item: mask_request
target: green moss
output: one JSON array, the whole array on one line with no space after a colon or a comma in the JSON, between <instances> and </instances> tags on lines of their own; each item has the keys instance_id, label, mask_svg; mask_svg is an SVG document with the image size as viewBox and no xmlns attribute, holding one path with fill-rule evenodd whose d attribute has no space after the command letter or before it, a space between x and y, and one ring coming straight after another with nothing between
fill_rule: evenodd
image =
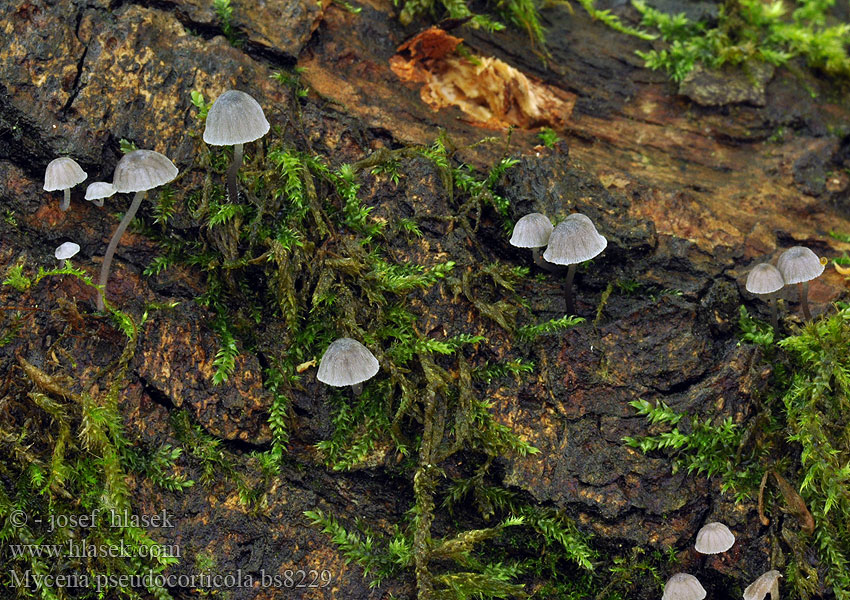
<instances>
[{"instance_id":1,"label":"green moss","mask_svg":"<svg viewBox=\"0 0 850 600\"><path fill-rule=\"evenodd\" d=\"M24 262L19 262L7 269L6 278L2 283L2 285L8 285L20 292L24 292L30 288L32 284L32 280L23 273L24 266Z\"/></svg>"},{"instance_id":2,"label":"green moss","mask_svg":"<svg viewBox=\"0 0 850 600\"><path fill-rule=\"evenodd\" d=\"M656 39L657 35L635 28L626 25L615 15L611 13L610 9L600 10L595 8L595 4L594 0L579 0L582 6L594 20L598 20L616 31L637 37L644 40L649 41Z\"/></svg>"},{"instance_id":3,"label":"green moss","mask_svg":"<svg viewBox=\"0 0 850 600\"><path fill-rule=\"evenodd\" d=\"M534 369L523 345L497 362L486 360L488 340L478 329L426 336L416 328L421 303L430 293L453 298L453 307L476 314L485 326L530 340L577 325L579 319L555 319L539 324L515 291L529 271L497 261L483 264L465 255L419 265L399 257L398 249L417 244L422 233L414 219L378 219L363 198L363 185L403 186L408 168L421 169L427 158L442 186L451 214L445 218L463 248L476 246L476 231L485 218L509 226L510 206L497 190L516 160L506 156L482 171L458 161L456 147L443 135L430 146L378 152L355 163L341 165L288 144L274 133L252 149L240 174L240 202L227 202L222 184L228 151L202 148L197 171L184 180L201 182L189 190L179 182L160 193L150 219L137 219L135 229L158 242L162 253L144 272L156 277L176 265L196 270L207 287L197 301L210 310L209 326L220 338L212 384L224 384L234 371L240 350L263 355L264 385L273 398L268 417L273 440L264 451L252 453L243 473L220 440L206 433L185 411L173 411L170 424L180 445L136 449L116 425L118 384L111 385L105 400L86 399L81 405L83 429L98 434L93 442L104 459L88 477L100 477L110 503L130 504L123 477L130 470L175 493L195 484L175 468L178 460L195 467L204 486L221 477L235 485L243 502L261 504L263 492L277 475L286 454L291 399L300 392L300 380L332 340L345 334L361 340L378 354L382 372L354 399L347 392L327 391L334 432L317 446L328 467L337 470L386 468L411 482L409 516L382 533L355 521L351 526L318 509L307 516L336 541L345 557L359 562L374 581L414 573L420 598L523 597L524 583L566 562L581 581L571 591L599 589L598 556L586 536L564 515L533 507L502 486L492 468L504 456L530 456L538 451L496 418L487 387L502 377L524 377ZM44 490L76 480L73 472L63 467L75 449L73 428L59 428L50 453L21 474L35 489ZM22 268L8 278L25 290L44 276L73 275L88 282L86 274L70 265L29 279ZM519 538L531 548L547 547L545 560L499 554L501 548ZM138 325L127 315L109 306L114 322L134 345ZM51 416L56 398L45 392L32 401ZM207 101L198 93L192 95L201 121ZM567 590L566 578L558 578L552 589ZM123 374L130 353L118 363ZM172 222L193 226L177 230Z\"/></svg>"},{"instance_id":4,"label":"green moss","mask_svg":"<svg viewBox=\"0 0 850 600\"><path fill-rule=\"evenodd\" d=\"M702 420L692 416L689 420L688 433L683 433L677 425L687 416L674 411L661 401L656 407L643 399L630 402L640 415L644 416L654 425L673 426L671 431L640 438L625 437L625 443L646 453L662 450L673 457L673 473L684 467L688 472L709 477L719 477L722 481L722 490L734 493L737 500L741 501L753 496L763 473L759 465L759 455L748 457L743 461L730 461L729 456L735 456L744 435L743 427L732 422L730 416L716 422L710 419Z\"/></svg>"},{"instance_id":5,"label":"green moss","mask_svg":"<svg viewBox=\"0 0 850 600\"><path fill-rule=\"evenodd\" d=\"M0 577L9 597L55 599L67 598L66 590L74 588L76 598L139 598L142 592L119 581L118 577L156 575L179 560L179 554L154 542L143 529L126 520L115 522L112 513L133 515L127 479L131 473L139 474L170 490L180 491L192 483L173 470L180 451L167 445L144 453L127 438L117 403L136 344L137 326L130 316L107 305L117 327L127 335L127 342L119 359L100 373L100 395L72 391L68 377L60 371L51 373L19 357L18 366L23 376L10 380L4 395L0 434L0 535L8 561ZM66 263L63 268L47 271L41 269L32 280L33 286L46 277L73 276L97 290L86 273ZM147 587L147 593L160 600L172 597L153 580Z\"/></svg>"},{"instance_id":6,"label":"green moss","mask_svg":"<svg viewBox=\"0 0 850 600\"><path fill-rule=\"evenodd\" d=\"M119 145L120 151L124 154L128 154L139 149L135 142L128 140L122 137L119 141Z\"/></svg>"},{"instance_id":7,"label":"green moss","mask_svg":"<svg viewBox=\"0 0 850 600\"><path fill-rule=\"evenodd\" d=\"M539 324L522 326L517 331L518 338L528 341L532 341L541 335L554 333L571 328L581 323L586 322L584 318L571 315L567 315L560 318L556 318Z\"/></svg>"},{"instance_id":8,"label":"green moss","mask_svg":"<svg viewBox=\"0 0 850 600\"><path fill-rule=\"evenodd\" d=\"M386 178L387 185L400 186L405 170L425 157L432 163L453 209L447 220L472 235L487 210L507 224L508 202L496 192L504 175L517 161L507 157L481 172L456 160L456 147L443 135L431 147L380 151L353 164L333 165L328 158L306 153L275 139L273 132L266 146L247 158L240 184L245 193L239 203L225 202L221 176L227 164L220 150L209 150L198 162L208 170L202 189L176 191L164 197L155 217L173 218L172 205L200 225L201 237L187 240L177 232L138 223L140 230L160 243L163 253L145 272L153 277L178 263L203 271L208 287L198 301L215 314L210 324L221 340L213 383L224 383L233 370L240 347L265 356L265 387L273 394L269 423L272 434L271 448L254 456L266 482L275 476L287 449L287 412L304 368L309 368L333 339L345 335L357 338L373 350L381 363L381 373L353 400L346 391L328 391L333 433L317 445L329 467L339 471L397 464L413 479L413 518L385 538L374 532L349 533L333 516L316 511L308 515L337 541L347 557L358 560L377 580L411 567L416 574L421 598L481 596L500 597L521 592L514 567L476 558L474 548L498 536L504 527L519 525L522 519L498 504L499 490L491 485L474 492L487 518L499 514L503 524L482 529L448 531L440 538L433 532L435 504L442 496L440 464L452 464L458 452L474 452L482 466L476 478L485 474L496 457L537 451L493 418L492 406L475 387L496 378L530 372L531 364L519 356L494 364L473 365L469 359L488 339L475 333L460 331L437 337L425 336L414 327L418 317L409 300L439 287L507 331L514 331L518 317L530 319L514 288L529 271L498 263L458 271L455 260L420 265L398 259L386 248L413 243L423 234L413 219L379 220L361 198L365 178ZM220 471L232 478L249 499L258 493L231 466L219 443L180 413L173 425L188 459L199 462L202 483ZM271 318L285 324L278 339L257 335L257 325ZM555 331L561 324L534 326L527 331ZM195 105L207 106L198 93ZM188 202L172 202L183 193ZM382 551L369 546L380 540Z\"/></svg>"},{"instance_id":9,"label":"green moss","mask_svg":"<svg viewBox=\"0 0 850 600\"><path fill-rule=\"evenodd\" d=\"M213 0L213 7L215 12L218 17L222 32L232 46L237 47L241 46L241 41L234 28L232 22L233 9L230 0Z\"/></svg>"},{"instance_id":10,"label":"green moss","mask_svg":"<svg viewBox=\"0 0 850 600\"><path fill-rule=\"evenodd\" d=\"M674 81L682 81L697 64L715 70L727 64L736 65L752 60L778 65L786 64L795 57L801 57L812 67L831 75L850 77L850 24L838 22L828 14L835 0L798 0L790 14L787 5L780 2L765 3L758 0L739 0L721 5L717 26L689 20L683 13L673 16L655 9L642 0L633 0L633 5L642 15L641 27L656 33L664 43L663 47L637 52L645 61L647 68L665 70Z\"/></svg>"},{"instance_id":11,"label":"green moss","mask_svg":"<svg viewBox=\"0 0 850 600\"><path fill-rule=\"evenodd\" d=\"M502 22L489 15L473 12L468 3L462 0L394 0L394 4L402 7L398 17L402 25L408 26L415 18L428 14L435 15L442 19L466 20L471 26L493 32L502 30L506 27ZM533 0L508 0L504 2L493 3L492 7L499 14L500 18L527 32L532 43L542 46L545 42L545 34L541 24L538 9Z\"/></svg>"},{"instance_id":12,"label":"green moss","mask_svg":"<svg viewBox=\"0 0 850 600\"><path fill-rule=\"evenodd\" d=\"M779 346L788 353L791 369L790 385L782 397L788 439L799 449L799 465L794 480L799 482L799 493L815 520L815 538L809 542L816 550L827 572L823 582L832 589L838 599L850 599L850 577L848 569L850 542L846 534L850 527L850 497L846 494L850 483L850 439L846 434L850 424L850 355L847 351L850 340L850 308L844 307L835 314L825 316L806 326L799 334L780 341Z\"/></svg>"},{"instance_id":13,"label":"green moss","mask_svg":"<svg viewBox=\"0 0 850 600\"><path fill-rule=\"evenodd\" d=\"M850 578L847 573L850 542L845 534L850 527L850 500L846 492L850 479L850 441L846 434L850 409L850 307L840 304L835 312L825 315L774 345L773 329L741 312L742 341L762 346L764 359L771 365L770 387L757 400L758 413L743 424L735 424L729 419L691 417L687 435L677 425L688 416L675 412L662 403L655 407L642 400L631 404L655 426L670 430L639 438L626 438L626 443L647 452L663 451L672 457L675 465L722 480L723 489L734 493L738 503L755 496L768 472L782 474L776 480L791 483L780 495L769 492L765 495L768 518L784 509L796 516L796 525L789 529L788 521L771 534L776 541L775 564L785 567L786 578L801 599L816 596L820 585L828 587L837 599L850 599ZM819 564L813 570L807 557L815 551ZM808 533L810 517L814 522L813 536Z\"/></svg>"}]
</instances>

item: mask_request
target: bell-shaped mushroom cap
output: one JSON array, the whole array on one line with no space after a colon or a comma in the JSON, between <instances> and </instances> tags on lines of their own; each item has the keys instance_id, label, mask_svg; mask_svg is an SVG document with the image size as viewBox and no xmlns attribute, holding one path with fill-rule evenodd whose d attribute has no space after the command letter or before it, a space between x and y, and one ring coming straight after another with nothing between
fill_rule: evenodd
<instances>
[{"instance_id":1,"label":"bell-shaped mushroom cap","mask_svg":"<svg viewBox=\"0 0 850 600\"><path fill-rule=\"evenodd\" d=\"M780 256L777 262L777 267L783 277L786 284L792 284L806 282L811 280L821 275L824 270L824 266L814 252L808 248L800 246L795 246L783 252Z\"/></svg>"},{"instance_id":2,"label":"bell-shaped mushroom cap","mask_svg":"<svg viewBox=\"0 0 850 600\"><path fill-rule=\"evenodd\" d=\"M607 245L607 240L598 233L592 222L587 216L580 213L573 213L555 227L550 237L548 246L543 255L544 259L551 263L563 265L577 264L593 258L603 251Z\"/></svg>"},{"instance_id":3,"label":"bell-shaped mushroom cap","mask_svg":"<svg viewBox=\"0 0 850 600\"><path fill-rule=\"evenodd\" d=\"M82 182L86 179L87 175L82 169L77 162L68 157L60 157L50 162L45 171L45 177L43 189L46 191L55 191L69 189Z\"/></svg>"},{"instance_id":4,"label":"bell-shaped mushroom cap","mask_svg":"<svg viewBox=\"0 0 850 600\"><path fill-rule=\"evenodd\" d=\"M103 182L93 182L86 188L85 199L91 201L104 199L110 197L115 194L115 189L111 183Z\"/></svg>"},{"instance_id":5,"label":"bell-shaped mushroom cap","mask_svg":"<svg viewBox=\"0 0 850 600\"><path fill-rule=\"evenodd\" d=\"M744 600L763 600L769 592L771 596L771 600L779 600L779 588L778 579L783 576L776 570L770 570L759 577L744 590L743 596Z\"/></svg>"},{"instance_id":6,"label":"bell-shaped mushroom cap","mask_svg":"<svg viewBox=\"0 0 850 600\"><path fill-rule=\"evenodd\" d=\"M340 338L331 343L321 358L317 374L317 379L326 384L337 387L354 385L365 381L373 377L379 371L379 363L373 354L361 343L351 338Z\"/></svg>"},{"instance_id":7,"label":"bell-shaped mushroom cap","mask_svg":"<svg viewBox=\"0 0 850 600\"><path fill-rule=\"evenodd\" d=\"M171 181L178 175L178 170L168 158L158 152L149 150L135 150L123 156L115 168L113 179L113 186L116 193L129 193L149 190Z\"/></svg>"},{"instance_id":8,"label":"bell-shaped mushroom cap","mask_svg":"<svg viewBox=\"0 0 850 600\"><path fill-rule=\"evenodd\" d=\"M56 259L60 260L64 260L69 259L74 256L78 253L80 249L79 245L73 242L65 242L57 247L54 254Z\"/></svg>"},{"instance_id":9,"label":"bell-shaped mushroom cap","mask_svg":"<svg viewBox=\"0 0 850 600\"><path fill-rule=\"evenodd\" d=\"M717 554L725 552L733 546L736 538L725 524L718 522L712 522L702 527L697 534L696 538L695 549L702 554Z\"/></svg>"},{"instance_id":10,"label":"bell-shaped mushroom cap","mask_svg":"<svg viewBox=\"0 0 850 600\"><path fill-rule=\"evenodd\" d=\"M706 596L706 592L696 577L689 574L682 573L678 573L669 578L665 584L663 593L662 600L703 600Z\"/></svg>"},{"instance_id":11,"label":"bell-shaped mushroom cap","mask_svg":"<svg viewBox=\"0 0 850 600\"><path fill-rule=\"evenodd\" d=\"M546 246L549 242L553 227L549 218L540 213L531 213L520 218L516 223L509 243L513 246L521 248L537 248Z\"/></svg>"},{"instance_id":12,"label":"bell-shaped mushroom cap","mask_svg":"<svg viewBox=\"0 0 850 600\"><path fill-rule=\"evenodd\" d=\"M779 270L769 263L760 263L751 270L746 281L746 290L754 294L767 294L772 293L784 287L785 282Z\"/></svg>"},{"instance_id":13,"label":"bell-shaped mushroom cap","mask_svg":"<svg viewBox=\"0 0 850 600\"><path fill-rule=\"evenodd\" d=\"M248 94L237 90L229 90L220 95L215 101L207 115L203 139L207 144L216 145L231 145L250 142L262 137L269 131L270 127L258 102Z\"/></svg>"}]
</instances>

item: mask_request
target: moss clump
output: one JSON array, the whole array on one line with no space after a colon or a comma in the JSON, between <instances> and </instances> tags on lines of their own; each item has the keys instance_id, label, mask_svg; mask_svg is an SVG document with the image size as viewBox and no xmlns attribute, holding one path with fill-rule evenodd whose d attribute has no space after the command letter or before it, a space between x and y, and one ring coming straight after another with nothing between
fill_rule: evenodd
<instances>
[{"instance_id":1,"label":"moss clump","mask_svg":"<svg viewBox=\"0 0 850 600\"><path fill-rule=\"evenodd\" d=\"M75 382L60 370L39 366L17 354L15 370L21 375L6 378L0 411L0 535L6 567L0 577L8 598L66 599L71 588L75 598L140 598L140 587L159 600L172 598L155 577L180 560L179 548L161 546L128 517L133 514L127 477L134 472L171 491L180 491L193 483L173 470L181 451L167 446L147 451L135 446L126 435L117 403L137 341L137 326L131 317L106 305L116 324L126 335L126 343L118 360L98 373L101 392L73 391ZM73 276L95 289L87 274L69 265L52 271L40 270L32 279L24 275L21 262L5 283L22 293L16 303L34 305L26 295L45 277ZM84 335L84 321L74 305L67 302L50 313L47 321L61 332L59 339ZM65 352L58 341L50 352Z\"/></svg>"},{"instance_id":2,"label":"moss clump","mask_svg":"<svg viewBox=\"0 0 850 600\"><path fill-rule=\"evenodd\" d=\"M808 599L824 593L827 588L840 600L850 599L848 560L850 556L850 498L847 493L850 482L850 379L850 305L838 305L835 313L823 316L774 345L773 328L752 320L743 308L740 315L744 341L762 346L764 359L773 367L770 386L757 403L757 412L744 424L733 423L728 419L690 417L692 422L687 434L680 432L677 424L687 417L662 404L653 406L643 400L631 403L654 424L673 428L669 431L641 438L627 438L625 442L646 452L661 450L671 454L678 466L722 480L723 489L734 492L738 502L750 501L759 495L759 510L776 543L771 563L783 571L800 598ZM818 557L817 569L811 567L806 557L814 551ZM777 489L764 492L771 473ZM780 510L790 513L783 520Z\"/></svg>"},{"instance_id":3,"label":"moss clump","mask_svg":"<svg viewBox=\"0 0 850 600\"><path fill-rule=\"evenodd\" d=\"M642 16L641 25L649 31L657 33L665 44L662 48L639 53L649 69L664 69L673 80L679 82L698 64L711 69L717 69L727 64L736 65L754 60L780 66L797 57L804 59L809 66L829 74L844 77L850 76L850 24L836 21L829 13L835 0L798 0L789 15L787 5L781 2L764 3L759 0L738 0L721 5L717 24L690 21L683 13L672 16L653 8L642 0L633 0L633 4Z\"/></svg>"},{"instance_id":4,"label":"moss clump","mask_svg":"<svg viewBox=\"0 0 850 600\"><path fill-rule=\"evenodd\" d=\"M513 289L528 270L480 260L485 254L475 235L482 220L494 218L508 227L509 204L497 191L501 179L517 161L507 157L481 172L457 160L457 148L443 135L429 147L382 150L355 163L340 165L279 138L274 130L241 172L243 195L238 202L228 201L214 174L227 166L226 151L215 149L201 152L201 173L186 175L203 181L199 188L161 194L154 211L158 224L136 223L145 234L159 241L164 252L146 271L156 276L177 263L202 270L208 287L198 301L212 311L211 324L221 340L213 383L224 383L232 372L240 347L259 354L266 365L264 386L274 394L269 421L274 438L270 448L256 455L264 473L272 478L286 453L288 408L303 375L332 340L344 335L362 341L378 358L382 370L353 401L341 391L328 389L332 434L317 444L329 468L343 470L383 467L399 468L412 484L411 518L389 535L368 531L350 532L334 516L317 509L307 516L331 535L348 557L357 560L377 580L411 569L415 574L420 598L504 597L523 594L515 564L490 562L478 550L527 518L498 501L504 491L494 482L484 483L497 457L537 451L496 420L481 388L495 378L529 372L531 364L521 356L493 363L479 356L488 339L476 331L451 330L440 336L425 335L416 328L423 300L434 293L484 317L482 327L516 331L517 321L533 320ZM374 216L383 207L364 204L362 186L394 188L391 195L401 194L411 169L435 182L450 212L428 217L449 232L454 244L475 248L476 259L465 252L462 265L450 255L422 265L404 257L418 254L422 229L414 217ZM482 511L474 520L498 518L499 523L469 528L451 527L437 518L438 508L462 488ZM205 466L222 467L216 444L183 420L178 423L183 446ZM529 337L577 324L557 321L521 330ZM444 470L462 465L476 466L446 489ZM161 225L172 221L195 224L192 229L166 231ZM199 93L192 98L200 114L207 105ZM173 202L182 192L186 202Z\"/></svg>"},{"instance_id":5,"label":"moss clump","mask_svg":"<svg viewBox=\"0 0 850 600\"><path fill-rule=\"evenodd\" d=\"M850 538L846 535L850 528L850 447L850 356L850 307L844 306L836 314L823 317L809 324L800 332L779 342L780 347L788 353L791 377L790 384L782 398L788 440L799 450L799 461L794 480L799 482L798 491L815 520L814 538L805 542L816 549L824 572L823 583L832 589L839 600L850 599ZM788 573L803 595L808 584L798 564Z\"/></svg>"},{"instance_id":6,"label":"moss clump","mask_svg":"<svg viewBox=\"0 0 850 600\"><path fill-rule=\"evenodd\" d=\"M474 27L479 27L489 31L497 31L505 29L505 25L491 16L473 12L468 3L462 0L393 0L396 6L402 5L398 20L405 26L410 24L414 18L427 14L435 15L440 7L445 14L438 17L456 20L466 20ZM502 19L526 31L532 43L542 46L545 42L545 34L541 24L538 9L534 0L506 0L508 1L495 3L495 9Z\"/></svg>"}]
</instances>

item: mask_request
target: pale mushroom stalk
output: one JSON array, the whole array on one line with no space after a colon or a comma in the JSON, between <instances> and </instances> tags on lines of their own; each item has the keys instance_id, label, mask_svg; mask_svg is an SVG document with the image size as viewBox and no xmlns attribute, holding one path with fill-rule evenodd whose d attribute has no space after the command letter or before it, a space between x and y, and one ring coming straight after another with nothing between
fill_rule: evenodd
<instances>
[{"instance_id":1,"label":"pale mushroom stalk","mask_svg":"<svg viewBox=\"0 0 850 600\"><path fill-rule=\"evenodd\" d=\"M351 388L355 399L361 395L363 390L363 382L352 385Z\"/></svg>"},{"instance_id":2,"label":"pale mushroom stalk","mask_svg":"<svg viewBox=\"0 0 850 600\"><path fill-rule=\"evenodd\" d=\"M243 143L236 143L233 147L233 160L227 171L227 185L228 195L230 202L234 203L238 201L237 174L240 167L241 167L243 155Z\"/></svg>"},{"instance_id":3,"label":"pale mushroom stalk","mask_svg":"<svg viewBox=\"0 0 850 600\"><path fill-rule=\"evenodd\" d=\"M113 177L113 192L135 194L134 198L112 237L105 253L98 284L102 287L96 299L97 308L103 311L110 266L117 246L123 234L137 212L142 201L146 196L147 191L172 181L178 174L178 170L166 156L152 150L135 150L123 156L116 166Z\"/></svg>"},{"instance_id":4,"label":"pale mushroom stalk","mask_svg":"<svg viewBox=\"0 0 850 600\"><path fill-rule=\"evenodd\" d=\"M808 281L804 282L798 283L798 286L800 301L804 318L806 321L810 321L812 318L809 307L807 299L808 291Z\"/></svg>"},{"instance_id":5,"label":"pale mushroom stalk","mask_svg":"<svg viewBox=\"0 0 850 600\"><path fill-rule=\"evenodd\" d=\"M779 330L778 323L777 298L775 293L770 295L771 317L771 322L774 332L778 333Z\"/></svg>"},{"instance_id":6,"label":"pale mushroom stalk","mask_svg":"<svg viewBox=\"0 0 850 600\"><path fill-rule=\"evenodd\" d=\"M545 270L549 272L553 272L557 269L551 264L542 259L541 250L538 246L534 248L532 248L532 252L534 264L540 268Z\"/></svg>"},{"instance_id":7,"label":"pale mushroom stalk","mask_svg":"<svg viewBox=\"0 0 850 600\"><path fill-rule=\"evenodd\" d=\"M540 267L542 267L544 262L541 257L540 252L540 248L533 248L532 250L533 260L536 265Z\"/></svg>"},{"instance_id":8,"label":"pale mushroom stalk","mask_svg":"<svg viewBox=\"0 0 850 600\"><path fill-rule=\"evenodd\" d=\"M60 205L60 210L64 212L68 210L70 206L70 188L63 189L63 199Z\"/></svg>"},{"instance_id":9,"label":"pale mushroom stalk","mask_svg":"<svg viewBox=\"0 0 850 600\"><path fill-rule=\"evenodd\" d=\"M99 284L103 290L103 294L98 294L96 300L98 310L104 311L104 298L111 264L115 252L122 236L125 231L134 217L142 201L146 196L146 191L138 191L135 195L133 200L128 210L125 214L114 233L107 248L103 261L99 279Z\"/></svg>"},{"instance_id":10,"label":"pale mushroom stalk","mask_svg":"<svg viewBox=\"0 0 850 600\"><path fill-rule=\"evenodd\" d=\"M568 267L566 282L566 289L565 293L566 299L566 314L571 315L575 315L575 307L572 286L577 264L570 264Z\"/></svg>"}]
</instances>

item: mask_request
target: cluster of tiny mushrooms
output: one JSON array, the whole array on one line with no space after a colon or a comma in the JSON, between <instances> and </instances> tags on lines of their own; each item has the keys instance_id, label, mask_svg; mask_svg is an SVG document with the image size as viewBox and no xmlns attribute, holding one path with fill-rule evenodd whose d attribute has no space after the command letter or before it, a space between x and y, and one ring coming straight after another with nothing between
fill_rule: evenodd
<instances>
[{"instance_id":1,"label":"cluster of tiny mushrooms","mask_svg":"<svg viewBox=\"0 0 850 600\"><path fill-rule=\"evenodd\" d=\"M745 286L748 292L759 295L764 295L769 299L771 306L771 320L774 331L778 331L778 321L776 301L777 292L787 285L797 284L804 320L811 320L811 315L808 304L808 282L823 274L826 262L826 258L819 258L809 247L795 246L785 251L779 256L776 266L766 263L757 264L749 273Z\"/></svg>"},{"instance_id":2,"label":"cluster of tiny mushrooms","mask_svg":"<svg viewBox=\"0 0 850 600\"><path fill-rule=\"evenodd\" d=\"M166 156L151 150L135 150L123 156L116 166L112 183L96 182L89 185L85 197L99 206L103 206L103 199L117 193L135 193L134 199L114 233L104 256L99 279L104 294L98 293L96 299L98 310L104 310L104 301L110 266L116 249L124 232L131 222L148 191L174 180L178 174L178 170ZM230 145L234 146L232 162L227 172L227 189L230 200L235 202L237 198L237 173L242 161L243 144L259 139L269 131L270 127L258 102L248 94L237 90L229 90L220 95L208 112L203 139L207 144L221 146ZM70 189L85 180L87 175L72 158L62 157L50 162L45 170L44 191L57 191L62 190L64 194L60 209L64 211L70 207Z\"/></svg>"},{"instance_id":3,"label":"cluster of tiny mushrooms","mask_svg":"<svg viewBox=\"0 0 850 600\"><path fill-rule=\"evenodd\" d=\"M575 314L575 308L572 287L576 266L597 256L607 247L607 239L600 235L590 218L580 213L569 214L561 223L554 227L548 217L540 213L531 213L520 218L515 225L510 242L512 246L532 249L533 259L536 265L547 270L553 270L553 265L567 266L566 285L566 312L570 315ZM541 261L540 250L544 246L546 248Z\"/></svg>"},{"instance_id":4,"label":"cluster of tiny mushrooms","mask_svg":"<svg viewBox=\"0 0 850 600\"><path fill-rule=\"evenodd\" d=\"M534 264L551 272L557 265L566 266L566 314L575 314L572 284L577 265L595 257L607 247L607 240L597 230L590 218L580 213L571 214L555 227L543 213L531 213L520 218L515 225L510 242L512 246L532 249ZM99 281L103 294L97 294L97 308L102 311L111 262L121 238L148 191L174 180L179 171L167 157L152 150L134 150L123 156L116 166L112 183L94 181L86 190L85 199L102 208L104 199L116 193L135 193L133 201L113 234L104 256ZM233 158L226 175L227 194L232 202L238 198L237 173L242 161L243 145L263 137L271 129L260 105L252 96L237 90L229 90L219 96L208 112L203 139L208 145L234 146ZM751 270L745 287L751 293L768 295L771 301L773 328L777 329L776 292L785 285L798 284L804 318L810 319L807 297L807 282L823 273L824 264L810 249L797 246L785 251L779 258L776 267L764 262ZM363 383L379 372L379 361L362 343L345 336L331 343L320 360L316 378L321 382L336 387L351 386L354 394L360 395ZM64 191L60 209L65 212L70 207L70 189L84 181L88 176L72 158L62 157L49 162L45 174L44 191ZM700 529L696 539L696 551L705 554L719 554L731 548L736 538L723 523L711 523ZM671 577L665 584L662 600L702 600L707 594L697 579L690 574L680 573ZM772 600L778 600L778 571L770 570L745 589L744 600L763 600L769 592ZM81 249L75 242L65 242L56 249L55 257L60 260L70 259ZM546 247L541 258L539 249Z\"/></svg>"},{"instance_id":5,"label":"cluster of tiny mushrooms","mask_svg":"<svg viewBox=\"0 0 850 600\"><path fill-rule=\"evenodd\" d=\"M709 555L721 554L731 549L735 542L735 536L724 523L717 522L711 522L702 527L697 534L695 544L696 551L702 554ZM685 573L677 573L670 577L665 584L663 592L662 600L703 600L706 596L706 591L695 576ZM779 600L779 588L778 581L781 576L778 570L770 570L760 576L744 590L743 600L764 600L769 592L772 600Z\"/></svg>"}]
</instances>

